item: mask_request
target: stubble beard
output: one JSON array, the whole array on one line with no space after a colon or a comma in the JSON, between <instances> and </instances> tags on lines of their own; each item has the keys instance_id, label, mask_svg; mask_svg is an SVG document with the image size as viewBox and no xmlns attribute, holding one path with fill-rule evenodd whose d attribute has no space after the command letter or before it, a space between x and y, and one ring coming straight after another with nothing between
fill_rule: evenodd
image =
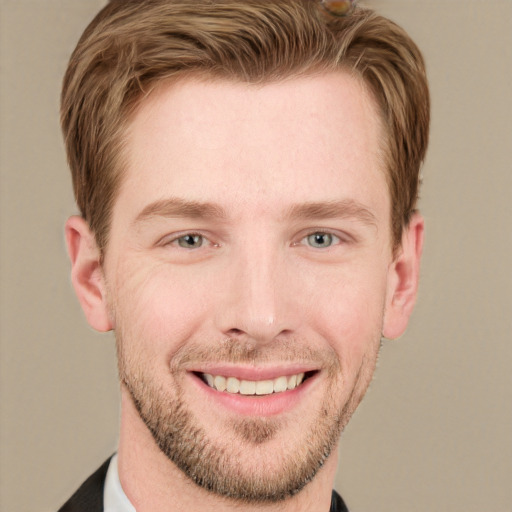
<instances>
[{"instance_id":1,"label":"stubble beard","mask_svg":"<svg viewBox=\"0 0 512 512\"><path fill-rule=\"evenodd\" d=\"M266 467L254 468L244 468L240 461L244 459L244 450L262 446L273 440L284 427L278 418L242 418L232 423L234 442L219 445L213 442L185 402L182 390L178 385L172 395L152 380L150 369L141 368L141 364L129 364L124 357L119 331L116 336L120 380L128 392L142 420L148 428L161 451L189 478L200 487L219 496L248 504L274 503L290 498L302 490L315 476L336 446L342 431L362 398L371 379L375 363L364 361L357 375L355 384L345 404L336 403L340 400L336 395L334 382L340 378L339 361L333 355L328 372L331 383L311 429L296 443L293 452L280 455L281 466L273 472L268 472ZM257 358L254 354L244 354L237 348L237 361ZM229 353L233 360L234 351ZM288 353L291 360L295 355ZM231 347L240 347L239 343Z\"/></svg>"}]
</instances>

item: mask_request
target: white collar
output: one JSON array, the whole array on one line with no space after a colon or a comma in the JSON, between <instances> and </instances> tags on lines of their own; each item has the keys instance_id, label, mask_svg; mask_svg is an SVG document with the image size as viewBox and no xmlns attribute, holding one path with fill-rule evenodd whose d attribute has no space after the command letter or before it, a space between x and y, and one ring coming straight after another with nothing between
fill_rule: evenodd
<instances>
[{"instance_id":1,"label":"white collar","mask_svg":"<svg viewBox=\"0 0 512 512\"><path fill-rule=\"evenodd\" d=\"M117 454L115 454L112 458L110 462L105 482L104 493L104 512L137 512L124 492L121 485L118 473Z\"/></svg>"}]
</instances>

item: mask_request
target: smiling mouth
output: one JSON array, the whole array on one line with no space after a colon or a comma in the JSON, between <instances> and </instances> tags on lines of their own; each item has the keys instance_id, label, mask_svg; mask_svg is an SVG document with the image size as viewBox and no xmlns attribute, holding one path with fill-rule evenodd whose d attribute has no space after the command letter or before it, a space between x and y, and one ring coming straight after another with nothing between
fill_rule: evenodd
<instances>
[{"instance_id":1,"label":"smiling mouth","mask_svg":"<svg viewBox=\"0 0 512 512\"><path fill-rule=\"evenodd\" d=\"M209 387L217 391L248 396L265 396L292 390L301 385L316 372L307 372L285 376L280 376L273 379L253 381L249 380L242 380L235 377L229 377L204 373L197 374Z\"/></svg>"}]
</instances>

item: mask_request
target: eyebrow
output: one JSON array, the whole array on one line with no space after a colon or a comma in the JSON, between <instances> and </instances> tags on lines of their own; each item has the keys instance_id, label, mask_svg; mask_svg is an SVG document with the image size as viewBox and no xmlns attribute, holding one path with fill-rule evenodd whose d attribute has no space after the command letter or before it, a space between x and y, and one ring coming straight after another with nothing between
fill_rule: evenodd
<instances>
[{"instance_id":1,"label":"eyebrow","mask_svg":"<svg viewBox=\"0 0 512 512\"><path fill-rule=\"evenodd\" d=\"M377 219L374 213L369 209L363 205L351 199L346 199L339 201L315 202L310 202L302 204L294 205L290 208L286 216L291 219L303 220L316 219L343 218L352 218L367 225L377 227Z\"/></svg>"},{"instance_id":2,"label":"eyebrow","mask_svg":"<svg viewBox=\"0 0 512 512\"><path fill-rule=\"evenodd\" d=\"M351 199L346 199L341 201L309 202L292 205L284 215L284 219L295 220L307 220L337 218L352 218L366 225L377 226L377 219L373 212L363 205ZM201 219L205 218L226 220L228 216L226 212L220 205L208 202L191 201L173 197L167 199L159 200L149 204L138 214L132 223L136 224L155 217L174 218L186 218Z\"/></svg>"},{"instance_id":3,"label":"eyebrow","mask_svg":"<svg viewBox=\"0 0 512 512\"><path fill-rule=\"evenodd\" d=\"M191 201L178 198L170 198L153 202L146 206L137 216L134 220L134 224L156 217L179 218L191 218L198 219L205 218L226 219L227 215L224 209L218 205L206 202Z\"/></svg>"}]
</instances>

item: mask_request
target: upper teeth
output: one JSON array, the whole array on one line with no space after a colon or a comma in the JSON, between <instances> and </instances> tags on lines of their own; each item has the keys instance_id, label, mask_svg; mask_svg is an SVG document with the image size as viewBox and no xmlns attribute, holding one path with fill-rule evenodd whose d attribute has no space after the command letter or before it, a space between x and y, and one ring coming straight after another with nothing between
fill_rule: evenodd
<instances>
[{"instance_id":1,"label":"upper teeth","mask_svg":"<svg viewBox=\"0 0 512 512\"><path fill-rule=\"evenodd\" d=\"M281 376L271 380L252 381L246 380L240 380L234 377L214 376L206 373L202 375L209 386L219 391L226 391L230 393L236 393L244 395L266 395L294 389L303 382L305 374L303 373L287 376Z\"/></svg>"}]
</instances>

